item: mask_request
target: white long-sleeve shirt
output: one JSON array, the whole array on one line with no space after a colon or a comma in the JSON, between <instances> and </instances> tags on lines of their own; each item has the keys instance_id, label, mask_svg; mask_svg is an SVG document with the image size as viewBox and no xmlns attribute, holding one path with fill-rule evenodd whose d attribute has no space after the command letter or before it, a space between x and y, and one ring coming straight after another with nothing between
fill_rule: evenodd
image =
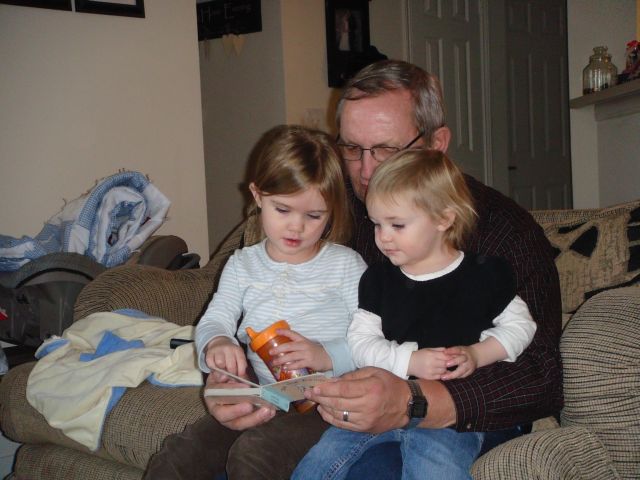
<instances>
[{"instance_id":1,"label":"white long-sleeve shirt","mask_svg":"<svg viewBox=\"0 0 640 480\"><path fill-rule=\"evenodd\" d=\"M321 342L333 362L333 374L337 376L354 368L346 339L347 328L358 305L358 281L367 266L358 253L341 245L325 243L314 258L301 264L289 264L272 260L268 255L264 242L236 251L230 258L223 271L218 288L196 328L196 345L200 367L203 371L208 372L204 357L204 348L214 337L225 336L237 343L236 336L243 343L251 343L244 328L250 327L257 332L279 320L287 320L291 329L311 340ZM275 380L268 368L256 353L249 348L246 353L261 383L271 383Z\"/></svg>"},{"instance_id":2,"label":"white long-sleeve shirt","mask_svg":"<svg viewBox=\"0 0 640 480\"><path fill-rule=\"evenodd\" d=\"M362 309L358 309L353 316L353 320L348 330L347 339L351 352L356 367L374 366L386 369L398 376L408 378L408 367L412 352L418 350L418 342L404 342L400 344L394 340L387 340L384 336L382 328L382 320L380 316ZM517 294L506 307L493 321L493 327L485 330L480 334L479 342L490 336L495 337L507 351L508 357L504 360L513 362L531 342L537 327L533 320L526 304ZM412 275L402 272L409 278L415 281L428 281L445 275L455 270L462 262L464 255L461 251L460 256L448 266L437 272L420 275Z\"/></svg>"}]
</instances>

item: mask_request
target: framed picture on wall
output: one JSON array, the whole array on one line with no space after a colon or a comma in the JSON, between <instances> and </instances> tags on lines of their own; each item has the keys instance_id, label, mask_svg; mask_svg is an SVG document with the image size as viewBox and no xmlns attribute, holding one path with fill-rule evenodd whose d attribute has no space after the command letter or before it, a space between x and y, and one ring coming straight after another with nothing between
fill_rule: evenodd
<instances>
[{"instance_id":1,"label":"framed picture on wall","mask_svg":"<svg viewBox=\"0 0 640 480\"><path fill-rule=\"evenodd\" d=\"M102 14L126 16L138 17L142 18L145 17L144 0L112 0L108 1L96 0L75 0L75 11L78 12Z\"/></svg>"},{"instance_id":2,"label":"framed picture on wall","mask_svg":"<svg viewBox=\"0 0 640 480\"><path fill-rule=\"evenodd\" d=\"M35 7L54 9L71 11L71 0L0 0L0 3L22 6Z\"/></svg>"},{"instance_id":3,"label":"framed picture on wall","mask_svg":"<svg viewBox=\"0 0 640 480\"><path fill-rule=\"evenodd\" d=\"M340 87L344 85L345 81L363 67L375 61L386 57L380 54L370 43L369 14L369 0L325 0L326 39L328 70L328 86L333 87Z\"/></svg>"},{"instance_id":4,"label":"framed picture on wall","mask_svg":"<svg viewBox=\"0 0 640 480\"><path fill-rule=\"evenodd\" d=\"M261 0L197 0L196 7L197 18L198 38L199 41L223 37L224 35L231 34L238 35L262 31Z\"/></svg>"}]
</instances>

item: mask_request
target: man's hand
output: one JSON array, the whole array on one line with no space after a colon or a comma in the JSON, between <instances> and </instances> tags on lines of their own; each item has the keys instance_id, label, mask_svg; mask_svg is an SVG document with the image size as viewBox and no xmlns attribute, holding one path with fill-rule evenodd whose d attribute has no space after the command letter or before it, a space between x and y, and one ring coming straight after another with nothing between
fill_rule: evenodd
<instances>
[{"instance_id":1,"label":"man's hand","mask_svg":"<svg viewBox=\"0 0 640 480\"><path fill-rule=\"evenodd\" d=\"M305 337L294 331L287 329L278 329L277 333L291 339L291 342L284 343L270 350L270 354L274 356L282 355L273 360L273 364L277 366L282 366L286 370L293 370L303 368L307 368L319 372L330 371L333 367L331 359L323 346L319 343L311 341Z\"/></svg>"},{"instance_id":2,"label":"man's hand","mask_svg":"<svg viewBox=\"0 0 640 480\"><path fill-rule=\"evenodd\" d=\"M348 373L336 379L332 379L305 392L305 397L319 403L318 410L325 421L338 427L356 431L378 433L405 426L408 422L407 411L407 404L410 394L409 388L406 382L402 379L385 370L373 367L367 367ZM348 412L348 421L344 421L344 412Z\"/></svg>"},{"instance_id":3,"label":"man's hand","mask_svg":"<svg viewBox=\"0 0 640 480\"><path fill-rule=\"evenodd\" d=\"M207 344L204 351L205 355L205 363L211 369L215 367L225 370L237 376L243 377L246 375L247 365L246 357L242 348L234 343L228 337L216 337Z\"/></svg>"},{"instance_id":4,"label":"man's hand","mask_svg":"<svg viewBox=\"0 0 640 480\"><path fill-rule=\"evenodd\" d=\"M351 430L378 433L405 426L408 422L407 407L411 395L407 382L385 370L373 367L367 367L356 371L348 373L336 379L332 379L305 392L305 397L319 404L318 409L324 420L335 426ZM442 428L455 424L456 415L454 403L447 389L438 381L419 380L421 387L429 403L428 414L421 426L431 428ZM344 421L344 412L348 412L348 421Z\"/></svg>"},{"instance_id":5,"label":"man's hand","mask_svg":"<svg viewBox=\"0 0 640 480\"><path fill-rule=\"evenodd\" d=\"M271 408L264 406L256 409L252 403L248 402L227 405L219 404L220 399L213 397L204 397L205 404L209 412L219 423L232 430L245 430L267 422L275 416L275 408ZM212 372L208 375L205 388L233 388L246 387L246 385L232 381L228 377L216 372Z\"/></svg>"}]
</instances>

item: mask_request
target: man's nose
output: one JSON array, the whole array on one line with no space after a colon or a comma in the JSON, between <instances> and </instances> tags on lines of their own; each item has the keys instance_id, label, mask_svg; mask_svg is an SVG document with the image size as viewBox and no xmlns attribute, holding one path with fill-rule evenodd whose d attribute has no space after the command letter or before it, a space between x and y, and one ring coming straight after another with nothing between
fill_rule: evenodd
<instances>
[{"instance_id":1,"label":"man's nose","mask_svg":"<svg viewBox=\"0 0 640 480\"><path fill-rule=\"evenodd\" d=\"M378 165L370 150L364 150L361 163L361 168L360 175L362 179L369 180L373 174Z\"/></svg>"}]
</instances>

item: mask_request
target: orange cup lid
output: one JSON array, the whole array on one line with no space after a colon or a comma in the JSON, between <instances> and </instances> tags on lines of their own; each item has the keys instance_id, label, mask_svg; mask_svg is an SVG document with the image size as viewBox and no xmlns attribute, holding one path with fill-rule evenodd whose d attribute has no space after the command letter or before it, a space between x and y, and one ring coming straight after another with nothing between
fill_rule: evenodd
<instances>
[{"instance_id":1,"label":"orange cup lid","mask_svg":"<svg viewBox=\"0 0 640 480\"><path fill-rule=\"evenodd\" d=\"M267 327L263 330L259 332L255 332L250 326L245 329L248 335L251 340L250 347L255 351L259 350L262 346L274 337L277 336L276 329L290 329L288 322L284 320L279 320Z\"/></svg>"}]
</instances>

